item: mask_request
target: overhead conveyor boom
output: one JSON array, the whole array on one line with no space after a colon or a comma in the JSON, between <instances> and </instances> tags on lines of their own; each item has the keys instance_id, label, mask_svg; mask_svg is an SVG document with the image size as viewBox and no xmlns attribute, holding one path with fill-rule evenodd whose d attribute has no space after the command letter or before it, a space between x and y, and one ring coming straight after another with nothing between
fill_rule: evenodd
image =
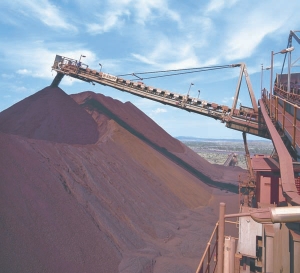
<instances>
[{"instance_id":1,"label":"overhead conveyor boom","mask_svg":"<svg viewBox=\"0 0 300 273\"><path fill-rule=\"evenodd\" d=\"M225 123L227 127L233 129L269 139L269 136L264 123L259 116L259 114L255 99L245 66L245 64L232 65L232 67L240 66L241 70L240 77L236 93L237 97L238 95L243 73L245 74L249 92L253 106L253 108L245 107L239 109L235 109L236 103L231 108L225 105L221 105L203 100L198 98L194 98L187 95L178 94L173 92L145 85L143 82L130 81L107 73L101 72L91 69L86 65L80 63L76 60L58 55L57 54L52 69L58 73L50 86L58 86L64 75L66 75L77 79L91 83L98 83L107 86L145 98L188 111L210 117Z\"/></svg>"}]
</instances>

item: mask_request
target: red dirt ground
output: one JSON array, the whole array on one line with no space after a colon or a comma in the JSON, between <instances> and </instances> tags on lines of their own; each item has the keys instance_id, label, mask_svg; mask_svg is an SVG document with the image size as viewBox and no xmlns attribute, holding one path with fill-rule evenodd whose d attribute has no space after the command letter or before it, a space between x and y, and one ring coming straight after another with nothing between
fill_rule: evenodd
<instances>
[{"instance_id":1,"label":"red dirt ground","mask_svg":"<svg viewBox=\"0 0 300 273\"><path fill-rule=\"evenodd\" d=\"M0 141L1 145L0 162L0 264L1 272L147 272L194 272L217 219L217 204L221 201L226 201L231 212L239 200L236 194L219 190L208 186L208 184L234 190L239 174L244 171L237 167L227 167L212 165L177 140L173 138L131 103L122 103L111 98L89 92L68 96L59 88L47 87L0 113Z\"/></svg>"}]
</instances>

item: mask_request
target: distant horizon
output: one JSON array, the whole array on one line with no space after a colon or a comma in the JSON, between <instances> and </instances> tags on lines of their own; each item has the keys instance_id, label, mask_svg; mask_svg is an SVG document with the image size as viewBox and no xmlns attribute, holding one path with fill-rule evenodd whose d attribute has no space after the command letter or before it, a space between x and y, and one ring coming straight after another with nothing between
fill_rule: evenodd
<instances>
[{"instance_id":1,"label":"distant horizon","mask_svg":"<svg viewBox=\"0 0 300 273\"><path fill-rule=\"evenodd\" d=\"M218 141L233 141L238 142L236 141L243 142L242 136L241 138L216 138L208 137L202 138L202 137L184 136L176 136L173 138L179 139L177 140L195 141L199 140L200 141L211 140ZM261 142L267 142L271 141L271 140L260 138L258 139L247 139L247 141L249 141L254 142L252 141Z\"/></svg>"}]
</instances>

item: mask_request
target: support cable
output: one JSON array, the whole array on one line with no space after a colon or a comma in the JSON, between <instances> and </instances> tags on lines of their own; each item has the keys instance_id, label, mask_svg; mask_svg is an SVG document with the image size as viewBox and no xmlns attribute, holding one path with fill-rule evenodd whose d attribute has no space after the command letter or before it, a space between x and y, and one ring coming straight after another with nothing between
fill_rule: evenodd
<instances>
[{"instance_id":1,"label":"support cable","mask_svg":"<svg viewBox=\"0 0 300 273\"><path fill-rule=\"evenodd\" d=\"M215 70L219 69L236 67L236 65L224 65L222 66L214 66L202 67L190 68L182 69L164 70L157 71L139 72L131 73L119 75L117 75L118 77L127 76L132 76L133 74L137 75L138 73L139 75L146 74L165 73L166 73L178 71L186 71L191 70L195 70L197 71L192 71L179 73L171 74L174 75L189 73L202 72L202 71ZM162 75L161 77L163 77Z\"/></svg>"}]
</instances>

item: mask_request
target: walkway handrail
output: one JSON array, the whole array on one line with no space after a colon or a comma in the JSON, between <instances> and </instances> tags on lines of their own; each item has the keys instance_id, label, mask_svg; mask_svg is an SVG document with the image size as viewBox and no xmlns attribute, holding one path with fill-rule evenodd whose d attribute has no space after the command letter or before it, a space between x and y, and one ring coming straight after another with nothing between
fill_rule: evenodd
<instances>
[{"instance_id":1,"label":"walkway handrail","mask_svg":"<svg viewBox=\"0 0 300 273\"><path fill-rule=\"evenodd\" d=\"M262 98L269 112L270 117L275 120L285 134L288 133L290 137L290 141L295 151L300 143L297 143L297 136L300 137L300 130L297 126L298 117L297 117L300 106L285 98L280 95L274 95L270 95L267 90L263 89L262 92ZM293 127L292 131L285 129L288 128L287 123ZM288 106L292 107L292 110L286 110ZM281 114L281 119L279 118ZM300 98L299 101L300 103Z\"/></svg>"},{"instance_id":2,"label":"walkway handrail","mask_svg":"<svg viewBox=\"0 0 300 273\"><path fill-rule=\"evenodd\" d=\"M217 249L218 238L216 236L216 240L214 245L212 251L210 251L210 247L212 243L212 241L215 235L218 236L218 224L217 222L210 238L208 242L205 250L198 266L196 273L199 273L210 272L211 259L213 256L214 251ZM205 269L206 270L203 270L205 259L206 257L207 259L207 265ZM215 269L216 265L215 263L214 270L211 272L215 272Z\"/></svg>"},{"instance_id":3,"label":"walkway handrail","mask_svg":"<svg viewBox=\"0 0 300 273\"><path fill-rule=\"evenodd\" d=\"M277 96L273 96L274 99L275 97L275 121L277 122L281 122L281 127L284 132L286 127L286 123L288 123L293 126L293 128L291 136L292 141L292 145L296 150L296 144L297 146L296 140L297 134L299 137L300 130L297 126L297 112L300 108L299 106L295 104L291 104L291 103L285 100L280 98ZM285 110L286 104L288 104L294 108L293 113L289 113L291 118L287 115L287 111ZM283 106L279 107L279 100L283 101ZM280 120L279 119L279 114L282 114L282 121ZM284 109L280 111L280 108Z\"/></svg>"},{"instance_id":4,"label":"walkway handrail","mask_svg":"<svg viewBox=\"0 0 300 273\"><path fill-rule=\"evenodd\" d=\"M263 101L261 98L259 101L261 112L265 121L273 143L276 150L278 154L279 160L279 164L281 177L283 194L287 199L288 203L292 205L300 205L300 197L298 194L297 189L295 183L293 166L291 157L280 136L272 122L269 116Z\"/></svg>"},{"instance_id":5,"label":"walkway handrail","mask_svg":"<svg viewBox=\"0 0 300 273\"><path fill-rule=\"evenodd\" d=\"M292 91L294 91L292 88L291 92L288 92L283 89L280 88L276 86L274 88L274 92L278 93L281 96L285 99L289 101L290 101L291 104L294 104L295 102L299 104L300 104L300 94L297 94ZM298 90L297 91L298 93Z\"/></svg>"}]
</instances>

